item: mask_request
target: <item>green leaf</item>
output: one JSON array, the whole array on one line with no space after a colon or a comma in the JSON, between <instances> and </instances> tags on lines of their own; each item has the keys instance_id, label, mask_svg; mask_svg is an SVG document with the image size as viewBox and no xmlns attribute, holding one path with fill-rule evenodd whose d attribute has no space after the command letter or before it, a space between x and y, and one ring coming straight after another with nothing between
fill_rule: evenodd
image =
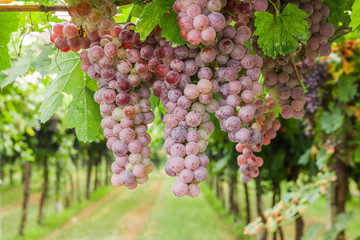
<instances>
[{"instance_id":1,"label":"green leaf","mask_svg":"<svg viewBox=\"0 0 360 240\"><path fill-rule=\"evenodd\" d=\"M177 46L181 45L185 45L186 43L180 36L180 28L176 19L177 15L172 8L169 12L171 13L166 12L162 17L159 24L162 29L162 36L166 38L168 41L172 41L174 47Z\"/></svg>"},{"instance_id":2,"label":"green leaf","mask_svg":"<svg viewBox=\"0 0 360 240\"><path fill-rule=\"evenodd\" d=\"M354 99L354 98L357 94L357 90L358 84L356 83L357 81L357 77L355 76L346 76L342 75L339 79L338 84L338 88L334 89L337 93L338 99L342 102L346 103Z\"/></svg>"},{"instance_id":3,"label":"green leaf","mask_svg":"<svg viewBox=\"0 0 360 240\"><path fill-rule=\"evenodd\" d=\"M254 35L259 35L258 44L265 54L275 59L277 55L286 55L291 51L295 51L299 45L299 41L306 44L309 33L309 27L308 22L304 19L310 16L306 12L298 8L298 6L294 4L287 4L282 13L274 15L268 12L259 12L255 13L255 24L256 28Z\"/></svg>"},{"instance_id":4,"label":"green leaf","mask_svg":"<svg viewBox=\"0 0 360 240\"><path fill-rule=\"evenodd\" d=\"M140 4L135 4L132 8L130 12L131 16L135 18L139 18L140 17L143 10L145 6L146 5Z\"/></svg>"},{"instance_id":5,"label":"green leaf","mask_svg":"<svg viewBox=\"0 0 360 240\"><path fill-rule=\"evenodd\" d=\"M2 21L1 25L0 38L0 71L3 70L7 69L11 67L10 57L9 54L9 50L7 46L10 41L10 34L18 30L18 24L19 22L18 13L11 13L1 12L0 14L0 18Z\"/></svg>"},{"instance_id":6,"label":"green leaf","mask_svg":"<svg viewBox=\"0 0 360 240\"><path fill-rule=\"evenodd\" d=\"M32 66L39 72L43 75L49 74L51 62L52 61L50 57L54 52L55 48L51 45L48 45L44 47L42 51L31 63Z\"/></svg>"},{"instance_id":7,"label":"green leaf","mask_svg":"<svg viewBox=\"0 0 360 240\"><path fill-rule=\"evenodd\" d=\"M7 77L2 80L1 83L1 88L3 88L12 83L19 77L26 74L27 73L29 69L33 58L32 56L34 52L33 50L28 50L19 60L15 61L15 62L12 67L7 70Z\"/></svg>"},{"instance_id":8,"label":"green leaf","mask_svg":"<svg viewBox=\"0 0 360 240\"><path fill-rule=\"evenodd\" d=\"M341 112L341 110L337 107L333 107L335 108L331 109L331 112L323 112L321 115L320 121L321 129L325 131L328 135L329 134L335 131L341 127L343 123L344 119L344 117Z\"/></svg>"},{"instance_id":9,"label":"green leaf","mask_svg":"<svg viewBox=\"0 0 360 240\"><path fill-rule=\"evenodd\" d=\"M360 25L360 0L355 0L352 7L351 20L350 24L348 25L354 29L358 28Z\"/></svg>"},{"instance_id":10,"label":"green leaf","mask_svg":"<svg viewBox=\"0 0 360 240\"><path fill-rule=\"evenodd\" d=\"M151 3L146 5L139 18L135 31L140 33L140 37L143 42L147 37L160 22L162 17L166 11L171 11L174 0L155 0Z\"/></svg>"},{"instance_id":11,"label":"green leaf","mask_svg":"<svg viewBox=\"0 0 360 240\"><path fill-rule=\"evenodd\" d=\"M97 86L97 81L96 79L92 79L86 74L85 80L85 84L91 91L95 92L99 90Z\"/></svg>"},{"instance_id":12,"label":"green leaf","mask_svg":"<svg viewBox=\"0 0 360 240\"><path fill-rule=\"evenodd\" d=\"M315 224L308 228L308 229L304 235L303 234L302 240L314 240L319 232L320 232L323 226L323 224L321 223L317 223Z\"/></svg>"},{"instance_id":13,"label":"green leaf","mask_svg":"<svg viewBox=\"0 0 360 240\"><path fill-rule=\"evenodd\" d=\"M149 100L151 104L151 110L154 111L155 111L156 107L160 106L159 105L159 100L160 102L159 98L157 98L153 92L153 89L151 89L151 98L150 96Z\"/></svg>"},{"instance_id":14,"label":"green leaf","mask_svg":"<svg viewBox=\"0 0 360 240\"><path fill-rule=\"evenodd\" d=\"M299 166L300 165L304 165L303 166L307 165L310 160L311 156L312 150L310 147L304 154L302 154L298 161Z\"/></svg>"},{"instance_id":15,"label":"green leaf","mask_svg":"<svg viewBox=\"0 0 360 240\"><path fill-rule=\"evenodd\" d=\"M349 222L353 220L354 216L353 212L349 212L347 213L343 213L339 214L336 216L336 220L333 228L328 230L324 233L324 240L335 240L337 236L341 231L345 230L348 226Z\"/></svg>"},{"instance_id":16,"label":"green leaf","mask_svg":"<svg viewBox=\"0 0 360 240\"><path fill-rule=\"evenodd\" d=\"M121 13L121 15L116 17L116 21L119 22L123 22L127 21L130 14L131 10L133 6L132 4L128 5L124 5L120 7L119 6L118 13Z\"/></svg>"},{"instance_id":17,"label":"green leaf","mask_svg":"<svg viewBox=\"0 0 360 240\"><path fill-rule=\"evenodd\" d=\"M323 148L319 150L316 155L316 164L320 170L321 169L322 169L328 161L332 155L333 154L328 154L325 148L324 150Z\"/></svg>"},{"instance_id":18,"label":"green leaf","mask_svg":"<svg viewBox=\"0 0 360 240\"><path fill-rule=\"evenodd\" d=\"M327 20L327 21L332 23L335 27L339 25L339 23L343 21L344 19L345 14L347 14L347 10L351 10L349 9L347 9L347 2L350 2L347 0L339 1L329 0L325 0L323 4L329 7L330 11L330 14Z\"/></svg>"},{"instance_id":19,"label":"green leaf","mask_svg":"<svg viewBox=\"0 0 360 240\"><path fill-rule=\"evenodd\" d=\"M278 225L277 224L277 223L273 217L269 217L267 221L267 226L270 233L274 233L276 230Z\"/></svg>"},{"instance_id":20,"label":"green leaf","mask_svg":"<svg viewBox=\"0 0 360 240\"><path fill-rule=\"evenodd\" d=\"M100 130L101 117L99 109L99 105L94 101L93 93L90 89L86 87L84 79L83 81L83 85L74 96L72 101L69 106L69 109L65 118L67 128L75 128L76 134L79 141L86 142L91 142L95 140Z\"/></svg>"},{"instance_id":21,"label":"green leaf","mask_svg":"<svg viewBox=\"0 0 360 240\"><path fill-rule=\"evenodd\" d=\"M231 157L231 155L226 155L226 156L215 162L214 166L211 170L211 172L216 174L221 172L228 164L229 161Z\"/></svg>"},{"instance_id":22,"label":"green leaf","mask_svg":"<svg viewBox=\"0 0 360 240\"><path fill-rule=\"evenodd\" d=\"M65 53L60 52L57 57L55 56L52 66L52 72L57 74L57 78L50 82L50 84L47 88L44 93L44 101L40 107L41 117L41 122L46 123L55 112L57 108L61 103L63 98L62 92L75 96L81 88L84 83L84 74L81 69L80 65L81 65L78 53L71 52ZM58 67L56 64L57 61Z\"/></svg>"}]
</instances>

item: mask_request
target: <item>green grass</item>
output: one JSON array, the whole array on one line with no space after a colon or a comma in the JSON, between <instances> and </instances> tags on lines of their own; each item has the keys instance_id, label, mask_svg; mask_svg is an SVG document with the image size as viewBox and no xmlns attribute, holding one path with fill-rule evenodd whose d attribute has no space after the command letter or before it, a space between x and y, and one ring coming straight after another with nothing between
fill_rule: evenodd
<instances>
[{"instance_id":1,"label":"green grass","mask_svg":"<svg viewBox=\"0 0 360 240\"><path fill-rule=\"evenodd\" d=\"M172 240L195 239L213 240L224 239L235 239L230 230L229 229L229 222L224 218L220 216L220 213L215 210L207 199L206 194L207 191L203 192L197 199L185 198L178 198L172 195L170 191L173 180L168 178L164 182L156 204L149 214L148 223L140 237L136 239L143 240L168 240L170 235ZM201 185L202 190L206 189L206 185Z\"/></svg>"},{"instance_id":2,"label":"green grass","mask_svg":"<svg viewBox=\"0 0 360 240\"><path fill-rule=\"evenodd\" d=\"M150 175L149 183L132 191L122 188L114 192L114 188L110 186L100 188L91 194L91 200L84 200L80 203L75 201L71 208L65 209L59 214L56 209L53 186L50 190L48 201L44 210L45 216L45 226L40 226L36 223L38 211L38 199L33 200L29 205L28 218L25 230L25 237L21 238L17 236L21 214L21 201L23 194L22 186L16 185L11 188L2 189L2 217L1 222L2 234L1 239L17 240L42 239L45 235L47 239L84 239L89 240L108 239L167 240L171 235L171 240L196 239L216 240L247 239L251 238L242 235L244 221L238 219L245 219L246 207L243 184L239 183L237 196L240 208L240 218L234 217L228 214L225 206L217 199L213 191L205 184L200 185L202 192L200 196L195 199L174 197L171 192L171 185L175 179L168 177L160 171L156 171ZM304 217L306 229L316 222L326 222L326 198L320 198L315 204L309 206ZM354 240L359 234L358 227L360 220L360 200L358 195L354 194L353 200L347 202L347 211L355 212L355 218L347 230L347 237ZM252 219L256 218L255 184L252 180L248 186L250 197ZM295 226L293 222L282 227L287 239L295 239ZM40 194L41 182L38 177L34 177L35 180L31 182L31 195ZM263 195L263 210L271 207L271 192ZM85 172L81 172L81 195L84 196ZM319 234L316 239L323 240L323 235ZM228 197L226 185L225 187L225 197Z\"/></svg>"},{"instance_id":3,"label":"green grass","mask_svg":"<svg viewBox=\"0 0 360 240\"><path fill-rule=\"evenodd\" d=\"M80 211L94 201L102 198L114 189L110 186L100 188L96 191L91 193L90 200L85 200L85 171L81 171L80 174L81 183L80 185L82 200L80 204L76 199L70 208L65 208L58 214L55 196L55 186L54 188L55 177L53 173L50 174L50 180L48 196L44 210L44 223L42 226L38 225L37 220L42 183L41 172L35 170L35 165L32 169L32 173L30 185L30 199L28 207L28 213L25 228L25 237L19 237L18 234L22 212L23 187L20 183L21 179L21 175L14 175L15 182L14 186L6 185L1 188L1 235L0 239L8 240L17 239L25 240L32 239L38 239L60 227L64 223L69 220ZM61 192L62 196L68 193L70 189L63 189ZM91 183L91 190L93 187L93 180ZM98 176L103 180L102 176Z\"/></svg>"},{"instance_id":4,"label":"green grass","mask_svg":"<svg viewBox=\"0 0 360 240\"><path fill-rule=\"evenodd\" d=\"M20 223L20 220L22 212L21 206L16 207L12 207L10 214L2 218L1 226L2 230L2 239L19 239L23 240L32 239L39 239L45 235L52 232L59 227L64 223L69 220L80 211L84 208L88 206L91 202L103 197L111 191L113 187L105 187L91 194L91 200L82 200L80 203L76 202L69 208L64 209L59 215L56 210L55 203L50 204L46 206L44 210L45 216L45 221L43 226L37 225L38 204L29 205L28 210L28 218L26 224L24 237L20 237L17 235Z\"/></svg>"},{"instance_id":5,"label":"green grass","mask_svg":"<svg viewBox=\"0 0 360 240\"><path fill-rule=\"evenodd\" d=\"M173 179L168 178L158 172L154 172L147 186L143 186L131 192L125 189L121 189L96 207L78 222L73 224L51 239L126 239L151 240L168 240L170 236L171 240L195 239L213 240L224 239L234 239L228 228L228 224L211 206L204 194L196 199L182 198L180 199L173 196L170 190Z\"/></svg>"}]
</instances>

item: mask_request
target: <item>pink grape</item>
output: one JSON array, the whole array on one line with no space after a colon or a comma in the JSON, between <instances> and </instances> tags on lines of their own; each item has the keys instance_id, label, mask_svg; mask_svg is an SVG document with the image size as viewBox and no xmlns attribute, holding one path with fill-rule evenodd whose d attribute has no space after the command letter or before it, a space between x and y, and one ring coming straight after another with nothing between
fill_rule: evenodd
<instances>
[{"instance_id":1,"label":"pink grape","mask_svg":"<svg viewBox=\"0 0 360 240\"><path fill-rule=\"evenodd\" d=\"M172 186L172 191L174 195L178 197L182 197L188 194L188 185L180 181L175 182Z\"/></svg>"},{"instance_id":2,"label":"pink grape","mask_svg":"<svg viewBox=\"0 0 360 240\"><path fill-rule=\"evenodd\" d=\"M184 183L190 183L193 179L194 175L192 171L188 169L185 169L181 171L179 175L179 180Z\"/></svg>"},{"instance_id":3,"label":"pink grape","mask_svg":"<svg viewBox=\"0 0 360 240\"><path fill-rule=\"evenodd\" d=\"M192 198L196 198L200 193L200 189L198 185L194 184L190 184L188 187L188 196Z\"/></svg>"}]
</instances>

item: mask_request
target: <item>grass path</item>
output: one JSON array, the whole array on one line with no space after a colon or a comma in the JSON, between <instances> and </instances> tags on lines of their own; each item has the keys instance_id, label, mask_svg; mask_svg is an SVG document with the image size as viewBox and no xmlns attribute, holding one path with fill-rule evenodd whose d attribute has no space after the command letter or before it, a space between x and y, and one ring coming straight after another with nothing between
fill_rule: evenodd
<instances>
[{"instance_id":1,"label":"grass path","mask_svg":"<svg viewBox=\"0 0 360 240\"><path fill-rule=\"evenodd\" d=\"M183 198L179 199L173 196L171 192L171 184L174 179L170 179L162 174L155 172L148 183L131 192L126 189L121 189L114 191L87 207L77 215L73 217L72 221L66 223L60 228L44 237L43 240L63 239L90 240L94 239L149 240L181 240L185 239L190 240L194 239L199 240L216 240L220 239L229 240L235 239L228 229L224 220L220 218L207 201L203 193L199 198L195 199Z\"/></svg>"}]
</instances>

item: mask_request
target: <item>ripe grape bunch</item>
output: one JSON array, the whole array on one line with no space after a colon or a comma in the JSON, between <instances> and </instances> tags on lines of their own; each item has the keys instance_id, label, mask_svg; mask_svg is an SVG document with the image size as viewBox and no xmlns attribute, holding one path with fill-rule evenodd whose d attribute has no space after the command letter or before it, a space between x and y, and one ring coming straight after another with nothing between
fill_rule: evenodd
<instances>
[{"instance_id":1,"label":"ripe grape bunch","mask_svg":"<svg viewBox=\"0 0 360 240\"><path fill-rule=\"evenodd\" d=\"M148 145L151 141L151 137L147 132L149 124L153 122L154 117L149 100L151 94L150 89L152 85L154 76L148 69L147 62L141 59L141 49L150 49L155 47L158 43L154 36L150 36L145 42L141 42L138 33L134 33L131 29L134 24L130 23L122 27L118 25L113 29L102 36L92 37L91 47L87 50L80 53L80 58L82 62L81 67L88 74L90 78L98 79L97 85L100 90L95 93L95 99L100 105L100 111L103 118L101 125L104 130L103 134L107 139L107 145L108 149L112 150L116 159L111 168L113 172L112 181L113 185L118 186L123 185L130 189L136 188L138 184L142 184L148 181L148 174L153 170L154 166L150 159L151 149Z\"/></svg>"},{"instance_id":2,"label":"ripe grape bunch","mask_svg":"<svg viewBox=\"0 0 360 240\"><path fill-rule=\"evenodd\" d=\"M261 69L265 78L264 87L270 90L270 95L278 104L281 108L281 116L286 119L293 117L297 119L300 119L304 117L304 107L306 103L304 96L304 90L300 83L301 75L298 71L294 62L290 61L291 57L289 54L285 56L278 55L275 60L264 55L256 44L256 39L253 39L253 51L257 53L264 58L264 67ZM322 5L322 0L311 1L307 0L294 0L289 2L296 4L303 10L307 12L310 16L307 20L310 28L310 33L308 43L304 48L308 59L313 60L320 55L323 56L328 56L331 52L331 47L328 41L330 37L334 35L335 29L331 23L326 23L326 20L330 13L329 7Z\"/></svg>"},{"instance_id":3,"label":"ripe grape bunch","mask_svg":"<svg viewBox=\"0 0 360 240\"><path fill-rule=\"evenodd\" d=\"M276 103L281 107L281 115L285 118L301 118L304 114L305 101L303 88L298 81L298 74L290 59L290 55L278 56L274 59L265 56L257 46L256 39L252 38L253 56L245 45L252 37L254 13L266 11L268 7L268 0L241 1L233 0L176 0L173 5L180 31L180 36L187 44L174 47L172 43L161 35L162 31L157 25L144 42L140 40L140 33L134 32L135 24L115 25L116 6L112 0L103 0L88 1L81 0L67 8L73 23L59 23L54 25L51 39L59 50L66 52L70 50L76 52L80 51L81 68L91 79L96 79L99 90L94 94L95 101L100 104L101 122L108 149L116 156L111 168L114 173L111 180L114 186L125 186L130 189L134 189L140 184L146 183L154 167L150 159L151 150L149 146L151 138L147 131L154 118L149 99L153 88L154 95L159 98L167 113L162 120L165 124L163 151L170 156L165 166L165 172L176 179L172 187L173 194L179 197L188 196L193 198L199 196L200 190L198 184L206 179L209 160L205 153L211 135L214 131L214 124L209 120L212 113L219 120L221 129L228 133L229 139L236 144L236 149L240 154L237 159L241 174L241 179L246 183L259 174L258 168L263 165L263 159L255 155L264 145L268 145L280 127L275 115ZM326 23L328 8L321 6L321 0L310 4L308 0L294 1L311 16L308 21L312 31L306 51L310 60L319 53L325 56L328 52L328 39L333 34L331 26ZM261 71L265 78L263 85L259 82ZM311 39L317 39L320 44L317 48L315 41ZM264 93L263 86L270 91Z\"/></svg>"},{"instance_id":4,"label":"ripe grape bunch","mask_svg":"<svg viewBox=\"0 0 360 240\"><path fill-rule=\"evenodd\" d=\"M72 51L77 52L83 49L88 49L97 36L98 34L103 35L115 28L115 21L113 17L117 13L117 8L113 0L108 0L104 1L100 0L92 1L85 1L83 0L68 6L68 12L71 17L71 23L66 22L54 24L50 39L58 49L64 52ZM87 36L85 36L85 31L87 32Z\"/></svg>"},{"instance_id":5,"label":"ripe grape bunch","mask_svg":"<svg viewBox=\"0 0 360 240\"><path fill-rule=\"evenodd\" d=\"M80 1L76 1L75 0L76 4L72 4L68 6L68 12L71 17L71 21L77 26L81 26L88 32L94 32L95 30L104 31L110 31L114 27L116 23L114 17L117 11L117 8L115 4L115 0L91 0L93 1L85 0Z\"/></svg>"},{"instance_id":6,"label":"ripe grape bunch","mask_svg":"<svg viewBox=\"0 0 360 240\"><path fill-rule=\"evenodd\" d=\"M67 52L71 50L71 51L76 52L80 51L82 49L87 49L90 47L91 41L88 37L84 36L81 35L81 30L75 25L71 23L65 22L61 23L57 23L53 26L51 35L50 36L50 40L54 43L55 47L62 51L63 52Z\"/></svg>"},{"instance_id":7,"label":"ripe grape bunch","mask_svg":"<svg viewBox=\"0 0 360 240\"><path fill-rule=\"evenodd\" d=\"M161 38L159 47L152 49L153 54L144 56L149 60L148 65L150 71L154 72L157 78L153 86L155 96L159 97L167 112L163 120L165 124L164 135L165 139L164 148L164 152L171 156L165 167L165 172L170 176L178 176L177 181L173 184L172 189L174 195L181 197L187 195L191 197L198 197L200 190L197 183L204 181L207 176L207 172L205 168L209 162L208 157L204 154L208 141L209 137L214 130L214 126L210 119L210 113L214 112L218 105L218 102L212 98L212 94L213 86L210 80L212 75L211 68L199 68L198 63L194 60L199 54L198 48L189 48L185 46L181 46L174 48L171 47L171 42L167 42L165 38ZM160 33L161 29L156 29Z\"/></svg>"},{"instance_id":8,"label":"ripe grape bunch","mask_svg":"<svg viewBox=\"0 0 360 240\"><path fill-rule=\"evenodd\" d=\"M176 0L173 5L173 9L177 14L177 21L181 30L180 33L181 38L186 41L195 46L202 44L206 46L216 44L216 37L221 38L223 31L222 31L233 19L237 26L245 26L249 23L250 19L254 17L253 13L256 11L262 12L266 10L268 6L267 0L244 1L240 2L233 0L224 1L220 0ZM232 14L230 15L226 12L220 12L224 9ZM239 35L239 40L243 37Z\"/></svg>"},{"instance_id":9,"label":"ripe grape bunch","mask_svg":"<svg viewBox=\"0 0 360 240\"><path fill-rule=\"evenodd\" d=\"M335 32L335 28L332 23L327 23L326 21L330 14L330 11L328 7L322 4L322 0L308 1L310 0L295 0L291 2L299 6L299 8L306 12L311 16L307 20L309 24L310 29L310 33L309 38L307 44L305 48L307 58L310 60L314 60L320 55L325 57L330 55L332 51L331 46L329 42L329 38L333 36Z\"/></svg>"},{"instance_id":10,"label":"ripe grape bunch","mask_svg":"<svg viewBox=\"0 0 360 240\"><path fill-rule=\"evenodd\" d=\"M327 94L323 92L319 92L325 88L323 88L327 81L332 79L332 75L328 71L327 62L316 63L315 61L305 62L305 61L298 64L301 69L302 69L303 73L303 82L307 90L305 94L305 98L308 103L305 107L305 111L306 125L308 126L306 130L308 135L312 135L313 128L315 124L314 116L322 102L323 101L322 96L326 96Z\"/></svg>"}]
</instances>

